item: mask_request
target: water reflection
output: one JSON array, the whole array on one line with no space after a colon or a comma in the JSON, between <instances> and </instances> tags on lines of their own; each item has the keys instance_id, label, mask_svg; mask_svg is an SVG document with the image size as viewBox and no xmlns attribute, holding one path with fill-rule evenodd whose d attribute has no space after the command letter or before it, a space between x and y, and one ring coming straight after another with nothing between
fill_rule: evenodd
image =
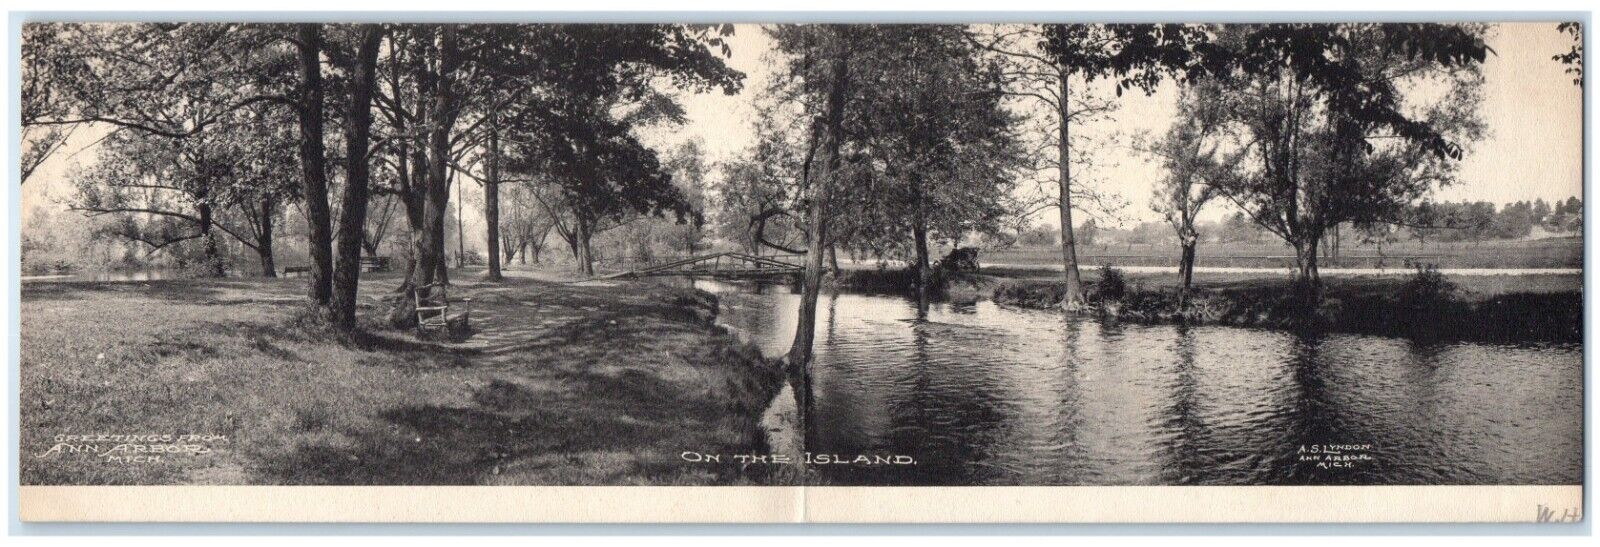
<instances>
[{"instance_id":1,"label":"water reflection","mask_svg":"<svg viewBox=\"0 0 1600 547\"><path fill-rule=\"evenodd\" d=\"M828 479L839 484L1571 484L1581 482L1582 374L1581 345L1418 344L1402 339L1347 335L1301 336L1274 331L1211 327L1121 325L1063 317L1056 313L1003 308L990 302L919 302L895 295L823 294L812 383L811 452L838 454L907 454L919 464L899 467L821 466ZM784 353L792 339L799 296L779 286L760 288L701 280L696 286L722 294L721 320L773 355ZM1300 461L1303 446L1370 444L1370 460L1342 469Z\"/></svg>"},{"instance_id":2,"label":"water reflection","mask_svg":"<svg viewBox=\"0 0 1600 547\"><path fill-rule=\"evenodd\" d=\"M1171 349L1174 359L1174 369L1172 381L1167 385L1171 395L1164 412L1168 420L1163 424L1168 433L1162 444L1166 458L1162 466L1164 472L1159 482L1170 484L1190 484L1206 470L1204 447L1209 444L1205 438L1206 425L1200 416L1195 338L1191 328L1187 326L1177 326L1174 330L1176 336Z\"/></svg>"}]
</instances>

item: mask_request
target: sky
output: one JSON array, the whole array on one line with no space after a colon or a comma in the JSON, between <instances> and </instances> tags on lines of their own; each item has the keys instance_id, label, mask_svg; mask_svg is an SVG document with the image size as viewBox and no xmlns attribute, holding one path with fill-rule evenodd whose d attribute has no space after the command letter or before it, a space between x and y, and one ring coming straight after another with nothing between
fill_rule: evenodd
<instances>
[{"instance_id":1,"label":"sky","mask_svg":"<svg viewBox=\"0 0 1600 547\"><path fill-rule=\"evenodd\" d=\"M1437 191L1436 200L1484 200L1500 204L1531 199L1561 200L1582 194L1582 92L1551 56L1568 50L1571 37L1556 30L1554 23L1516 23L1494 25L1488 42L1495 53L1484 62L1483 117L1490 131L1485 140L1472 144L1460 167L1459 184ZM699 139L712 162L733 159L753 141L754 98L773 77L772 41L758 25L738 25L729 42L733 54L726 63L747 75L742 92L731 96L716 92L681 97L689 121L683 126L650 130L642 135L644 141L664 151L687 139ZM1147 203L1163 173L1156 163L1126 145L1137 134L1160 134L1175 121L1176 88L1168 83L1149 96L1138 93L1124 94L1113 120L1074 127L1074 131L1122 143L1089 150L1099 165L1092 180L1100 190L1120 194L1126 205L1114 215L1102 217L1102 224L1122 225L1160 218ZM52 209L65 208L59 202L70 194L70 165L94 162L94 143L106 130L92 127L79 130L64 152L40 168L22 190L24 224L37 204ZM1213 206L1201 219L1214 219L1232 212L1224 206ZM1040 223L1057 227L1054 210L1035 215ZM469 206L466 218L469 232L482 220ZM469 194L468 203L482 201ZM469 184L467 194L478 190Z\"/></svg>"}]
</instances>

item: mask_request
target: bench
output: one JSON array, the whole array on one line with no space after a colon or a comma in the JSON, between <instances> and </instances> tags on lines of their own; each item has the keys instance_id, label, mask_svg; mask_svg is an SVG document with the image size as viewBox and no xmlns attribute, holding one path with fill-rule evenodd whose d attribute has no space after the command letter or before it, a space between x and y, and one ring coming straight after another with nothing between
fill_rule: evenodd
<instances>
[{"instance_id":1,"label":"bench","mask_svg":"<svg viewBox=\"0 0 1600 547\"><path fill-rule=\"evenodd\" d=\"M282 273L284 276L297 275L309 273L311 267L307 266L287 266L282 269Z\"/></svg>"},{"instance_id":2,"label":"bench","mask_svg":"<svg viewBox=\"0 0 1600 547\"><path fill-rule=\"evenodd\" d=\"M390 271L391 267L391 258L387 256L363 256L358 259L361 272Z\"/></svg>"},{"instance_id":3,"label":"bench","mask_svg":"<svg viewBox=\"0 0 1600 547\"><path fill-rule=\"evenodd\" d=\"M436 331L451 335L452 331L465 332L470 328L470 310L471 298L463 298L459 300L463 305L461 314L450 316L450 302L447 285L436 282L413 290L418 336L425 336L431 331Z\"/></svg>"}]
</instances>

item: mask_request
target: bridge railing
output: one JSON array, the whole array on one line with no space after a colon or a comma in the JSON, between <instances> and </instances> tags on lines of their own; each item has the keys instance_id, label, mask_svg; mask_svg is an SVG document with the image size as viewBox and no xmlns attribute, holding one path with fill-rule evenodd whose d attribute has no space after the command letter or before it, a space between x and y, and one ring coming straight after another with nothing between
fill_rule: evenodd
<instances>
[{"instance_id":1,"label":"bridge railing","mask_svg":"<svg viewBox=\"0 0 1600 547\"><path fill-rule=\"evenodd\" d=\"M728 251L687 257L664 258L659 260L637 260L630 264L622 261L614 261L611 268L630 267L617 273L612 277L685 276L704 275L734 277L755 277L798 273L802 267L797 261L783 260L793 256L751 255L736 251Z\"/></svg>"},{"instance_id":2,"label":"bridge railing","mask_svg":"<svg viewBox=\"0 0 1600 547\"><path fill-rule=\"evenodd\" d=\"M804 254L768 254L756 255L740 251L724 251L720 252L693 255L674 254L670 255L655 255L648 257L627 256L623 257L600 257L595 259L596 268L614 271L627 271L660 266L678 262L695 260L720 255L727 255L731 254L744 255L794 264L803 264Z\"/></svg>"}]
</instances>

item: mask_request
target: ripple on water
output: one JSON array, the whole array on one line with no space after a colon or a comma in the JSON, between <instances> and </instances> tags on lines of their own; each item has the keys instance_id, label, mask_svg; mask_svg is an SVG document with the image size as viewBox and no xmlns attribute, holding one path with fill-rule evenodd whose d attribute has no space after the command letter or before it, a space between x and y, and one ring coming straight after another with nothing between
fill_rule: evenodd
<instances>
[{"instance_id":1,"label":"ripple on water","mask_svg":"<svg viewBox=\"0 0 1600 547\"><path fill-rule=\"evenodd\" d=\"M1278 331L1216 327L1112 325L1041 311L1007 309L989 303L931 304L921 317L914 302L899 297L837 294L819 301L814 385L817 452L909 454L919 465L893 468L840 466L825 470L835 482L853 484L1575 484L1581 482L1582 356L1580 345L1421 344L1402 339L1349 335L1300 336ZM755 295L735 284L696 282L722 295L720 320L744 334L770 355L786 351L793 336L798 296L779 286ZM1298 448L1315 444L1370 444L1373 462L1349 469L1329 470L1298 462Z\"/></svg>"}]
</instances>

